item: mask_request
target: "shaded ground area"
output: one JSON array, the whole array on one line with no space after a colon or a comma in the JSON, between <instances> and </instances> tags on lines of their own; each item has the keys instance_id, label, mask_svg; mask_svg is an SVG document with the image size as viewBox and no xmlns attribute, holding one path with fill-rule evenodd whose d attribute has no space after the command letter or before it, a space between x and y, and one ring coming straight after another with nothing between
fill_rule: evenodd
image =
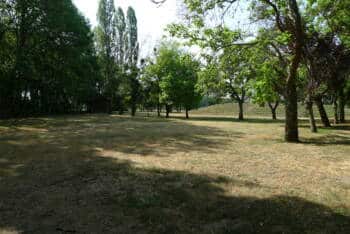
<instances>
[{"instance_id":1,"label":"shaded ground area","mask_svg":"<svg viewBox=\"0 0 350 234\"><path fill-rule=\"evenodd\" d=\"M0 233L209 233L350 233L350 137L348 126L322 130L317 134L310 134L306 128L301 128L304 144L288 144L281 141L283 133L283 122L253 120L249 122L236 122L223 118L219 119L199 117L188 121L181 119L134 118L100 115L51 118L42 118L0 122Z\"/></svg>"}]
</instances>

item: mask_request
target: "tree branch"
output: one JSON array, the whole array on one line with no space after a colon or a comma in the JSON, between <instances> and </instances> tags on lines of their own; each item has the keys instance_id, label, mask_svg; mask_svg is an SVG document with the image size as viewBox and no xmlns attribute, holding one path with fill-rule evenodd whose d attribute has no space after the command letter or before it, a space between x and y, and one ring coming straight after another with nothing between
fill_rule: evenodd
<instances>
[{"instance_id":1,"label":"tree branch","mask_svg":"<svg viewBox=\"0 0 350 234\"><path fill-rule=\"evenodd\" d=\"M286 31L285 30L285 29L282 22L281 17L280 11L279 10L277 6L269 0L261 0L264 2L273 8L273 9L275 13L275 19L278 29L282 32Z\"/></svg>"}]
</instances>

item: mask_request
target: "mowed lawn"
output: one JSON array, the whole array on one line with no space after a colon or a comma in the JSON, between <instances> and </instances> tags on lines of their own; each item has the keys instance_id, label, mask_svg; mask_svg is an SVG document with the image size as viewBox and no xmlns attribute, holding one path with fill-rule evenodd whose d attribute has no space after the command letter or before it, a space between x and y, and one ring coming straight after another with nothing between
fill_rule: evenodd
<instances>
[{"instance_id":1,"label":"mowed lawn","mask_svg":"<svg viewBox=\"0 0 350 234\"><path fill-rule=\"evenodd\" d=\"M322 129L316 134L310 134L306 122L300 127L302 144L283 143L283 122L257 119L239 122L227 117L194 116L189 121L181 118L166 119L100 115L82 115L78 116L0 121L0 233L209 233L350 233L350 125L328 129Z\"/></svg>"}]
</instances>

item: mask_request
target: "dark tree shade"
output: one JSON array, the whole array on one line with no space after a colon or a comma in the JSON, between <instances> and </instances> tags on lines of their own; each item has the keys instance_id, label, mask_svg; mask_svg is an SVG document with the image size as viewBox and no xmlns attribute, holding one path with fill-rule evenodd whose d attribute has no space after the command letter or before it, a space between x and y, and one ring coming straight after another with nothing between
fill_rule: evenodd
<instances>
[{"instance_id":1,"label":"dark tree shade","mask_svg":"<svg viewBox=\"0 0 350 234\"><path fill-rule=\"evenodd\" d=\"M88 110L92 99L98 92L98 70L90 28L84 17L80 15L77 9L70 0L52 1L48 2L43 0L28 0L8 1L1 1L0 8L1 15L0 26L1 36L0 53L2 65L0 65L0 108L2 117L73 112Z\"/></svg>"}]
</instances>

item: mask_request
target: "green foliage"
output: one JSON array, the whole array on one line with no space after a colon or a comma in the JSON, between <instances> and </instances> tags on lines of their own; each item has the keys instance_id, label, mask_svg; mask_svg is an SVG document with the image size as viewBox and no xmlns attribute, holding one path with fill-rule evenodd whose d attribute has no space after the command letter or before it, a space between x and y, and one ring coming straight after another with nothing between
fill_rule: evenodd
<instances>
[{"instance_id":1,"label":"green foliage","mask_svg":"<svg viewBox=\"0 0 350 234\"><path fill-rule=\"evenodd\" d=\"M127 50L127 62L130 66L132 65L136 65L138 58L139 49L138 40L138 34L137 21L136 14L133 8L129 7L127 11L127 22L126 26Z\"/></svg>"},{"instance_id":2,"label":"green foliage","mask_svg":"<svg viewBox=\"0 0 350 234\"><path fill-rule=\"evenodd\" d=\"M0 56L0 107L2 111L2 116L14 116L45 113L60 113L86 110L89 106L90 101L98 92L99 79L97 62L93 46L92 35L88 24L78 11L70 0L55 1L49 4L42 0L30 0L9 1L1 1L0 8L1 17L0 24L1 43Z\"/></svg>"},{"instance_id":3,"label":"green foliage","mask_svg":"<svg viewBox=\"0 0 350 234\"><path fill-rule=\"evenodd\" d=\"M189 110L197 106L201 98L197 89L197 73L199 69L199 63L192 58L192 56L181 51L176 44L167 45L162 43L156 56L155 62L148 65L145 70L144 81L149 88L149 90L154 93L151 96L156 103L163 104L169 106L173 105L176 106L181 106Z\"/></svg>"},{"instance_id":4,"label":"green foliage","mask_svg":"<svg viewBox=\"0 0 350 234\"><path fill-rule=\"evenodd\" d=\"M120 69L115 62L117 58L115 53L114 53L117 49L117 21L116 12L113 0L100 0L99 5L97 16L98 25L95 31L96 33L96 41L98 52L99 60L99 64L101 68L101 72L103 79L102 90L103 94L108 102L106 111L110 113L113 112L114 104L118 95L118 88L120 85L120 77L117 75L120 74Z\"/></svg>"},{"instance_id":5,"label":"green foliage","mask_svg":"<svg viewBox=\"0 0 350 234\"><path fill-rule=\"evenodd\" d=\"M247 96L247 93L250 81L256 76L252 62L253 56L253 52L250 48L232 47L225 48L222 53L215 56L206 56L207 60L206 67L200 73L200 86L203 92L207 94L213 94L220 95L224 97L229 96L233 99L239 102L244 102Z\"/></svg>"},{"instance_id":6,"label":"green foliage","mask_svg":"<svg viewBox=\"0 0 350 234\"><path fill-rule=\"evenodd\" d=\"M114 0L101 0L99 6L98 18L99 26L95 29L97 46L100 64L102 71L102 76L104 77L103 90L103 94L109 102L108 112L118 109L121 114L128 104L131 108L133 116L136 111L136 107L140 98L140 84L138 78L139 71L137 66L139 51L137 22L136 13L132 7L128 8L126 18L123 11L120 7L115 11Z\"/></svg>"},{"instance_id":7,"label":"green foliage","mask_svg":"<svg viewBox=\"0 0 350 234\"><path fill-rule=\"evenodd\" d=\"M307 10L305 14L305 17L307 20L309 28L313 28L313 30L323 34L334 33L338 35L342 42L348 47L350 46L350 34L349 30L350 26L350 2L346 0L307 0Z\"/></svg>"},{"instance_id":8,"label":"green foliage","mask_svg":"<svg viewBox=\"0 0 350 234\"><path fill-rule=\"evenodd\" d=\"M252 84L252 92L251 96L252 96L254 102L260 105L265 105L263 104L275 102L280 100L280 96L276 90L274 89L275 83L279 78L278 74L277 73L274 68L274 65L272 61L267 61L265 62L259 66L259 70L258 70L256 79Z\"/></svg>"},{"instance_id":9,"label":"green foliage","mask_svg":"<svg viewBox=\"0 0 350 234\"><path fill-rule=\"evenodd\" d=\"M126 61L127 71L126 78L127 76L128 94L128 99L127 104L128 102L131 108L132 115L135 115L137 105L140 101L141 93L140 95L141 89L141 85L138 79L139 77L139 70L137 65L139 54L138 31L136 14L133 8L129 7L127 11L126 30Z\"/></svg>"}]
</instances>

